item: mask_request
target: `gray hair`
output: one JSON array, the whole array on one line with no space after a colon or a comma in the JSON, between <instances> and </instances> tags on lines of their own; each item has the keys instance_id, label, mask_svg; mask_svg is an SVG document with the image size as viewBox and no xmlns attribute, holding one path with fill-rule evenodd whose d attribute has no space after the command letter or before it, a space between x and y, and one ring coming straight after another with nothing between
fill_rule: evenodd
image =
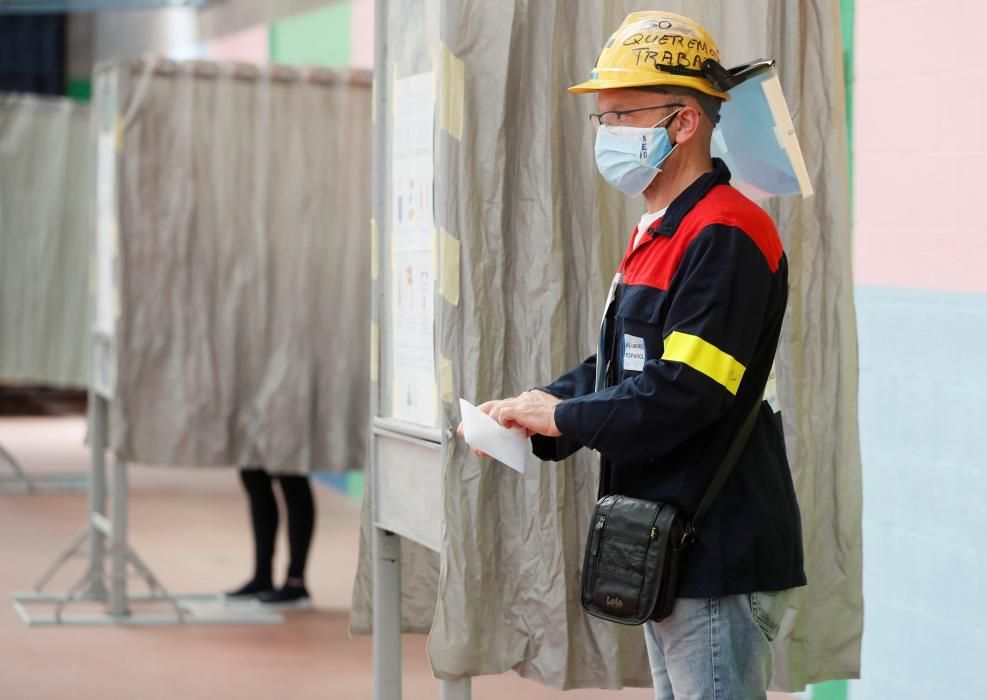
<instances>
[{"instance_id":1,"label":"gray hair","mask_svg":"<svg viewBox=\"0 0 987 700\"><path fill-rule=\"evenodd\" d=\"M642 86L634 88L656 93L690 97L697 101L702 110L710 119L715 126L720 121L720 110L723 100L717 98L695 89L679 86L654 85L652 86Z\"/></svg>"}]
</instances>

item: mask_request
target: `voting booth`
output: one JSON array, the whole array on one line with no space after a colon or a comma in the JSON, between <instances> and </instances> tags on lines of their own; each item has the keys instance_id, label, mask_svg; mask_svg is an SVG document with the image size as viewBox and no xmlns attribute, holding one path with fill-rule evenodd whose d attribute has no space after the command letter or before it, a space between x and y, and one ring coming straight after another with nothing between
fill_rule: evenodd
<instances>
[{"instance_id":1,"label":"voting booth","mask_svg":"<svg viewBox=\"0 0 987 700\"><path fill-rule=\"evenodd\" d=\"M0 383L84 390L88 383L88 358L87 305L92 223L93 151L90 146L90 107L68 99L0 93L0 341ZM16 455L0 444L0 494L85 489L87 480L84 472L30 472L22 467Z\"/></svg>"},{"instance_id":2,"label":"voting booth","mask_svg":"<svg viewBox=\"0 0 987 700\"><path fill-rule=\"evenodd\" d=\"M428 656L443 697L469 697L471 677L513 670L536 682L560 689L651 685L642 629L607 624L583 614L577 593L583 546L597 490L596 460L584 450L562 463L541 463L528 454L524 475L476 455L453 432L460 419L459 398L477 404L545 384L593 353L606 290L644 205L609 188L597 175L588 113L596 110L592 96L569 96L566 87L584 80L606 38L637 5L511 2L466 7L456 0L381 0L376 3L373 240L374 309L372 327L373 441L351 625L355 633L373 633L375 699L400 698L400 633L428 633ZM734 170L734 183L768 209L782 234L792 269L789 311L778 356L777 394L802 513L809 585L797 592L775 643L774 689L858 674L861 623L859 448L856 429L856 378L846 138L838 2L817 0L797 6L774 0L739 5L713 0L653 7L691 16L718 38L726 66L756 62L725 108L713 148Z\"/></svg>"},{"instance_id":3,"label":"voting booth","mask_svg":"<svg viewBox=\"0 0 987 700\"><path fill-rule=\"evenodd\" d=\"M28 624L277 623L282 617L258 606L224 606L221 594L172 594L128 541L128 466L132 463L206 469L261 465L273 475L363 469L367 449L370 293L365 282L371 243L363 233L370 209L370 77L368 72L152 59L101 65L94 79L95 221L90 339L92 363L90 405L91 491L87 526L43 575L32 592L14 596L15 607ZM82 556L87 563L80 578L64 592L48 593L47 587L69 562ZM133 579L143 582L147 592L131 591Z\"/></svg>"}]
</instances>

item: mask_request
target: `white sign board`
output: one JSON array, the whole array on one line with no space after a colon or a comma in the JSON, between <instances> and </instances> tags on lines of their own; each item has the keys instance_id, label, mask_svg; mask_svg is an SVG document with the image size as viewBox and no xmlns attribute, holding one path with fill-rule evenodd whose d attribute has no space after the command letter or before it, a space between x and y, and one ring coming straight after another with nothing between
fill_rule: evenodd
<instances>
[{"instance_id":1,"label":"white sign board","mask_svg":"<svg viewBox=\"0 0 987 700\"><path fill-rule=\"evenodd\" d=\"M437 426L437 398L434 339L434 284L433 181L434 175L433 152L434 98L433 74L429 72L396 80L395 88L392 151L391 200L391 273L389 301L390 323L388 338L391 362L389 383L392 399L391 415L395 418L430 427Z\"/></svg>"}]
</instances>

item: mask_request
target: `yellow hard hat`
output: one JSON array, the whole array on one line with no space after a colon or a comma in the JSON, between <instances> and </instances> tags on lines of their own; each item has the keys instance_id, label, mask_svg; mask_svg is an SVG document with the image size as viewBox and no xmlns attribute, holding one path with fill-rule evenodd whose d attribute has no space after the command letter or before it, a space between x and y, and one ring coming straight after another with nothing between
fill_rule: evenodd
<instances>
[{"instance_id":1,"label":"yellow hard hat","mask_svg":"<svg viewBox=\"0 0 987 700\"><path fill-rule=\"evenodd\" d=\"M724 100L730 99L727 92L718 88L711 78L723 72L718 48L712 38L701 25L686 17L666 12L644 11L630 14L608 40L600 54L589 80L568 88L571 93L585 93L614 88L626 88L663 85L691 88Z\"/></svg>"}]
</instances>

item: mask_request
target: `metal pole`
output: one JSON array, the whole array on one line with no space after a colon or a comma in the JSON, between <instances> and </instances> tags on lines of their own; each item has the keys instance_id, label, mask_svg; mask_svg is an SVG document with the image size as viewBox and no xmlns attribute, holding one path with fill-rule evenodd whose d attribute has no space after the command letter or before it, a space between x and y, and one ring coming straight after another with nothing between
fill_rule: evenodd
<instances>
[{"instance_id":1,"label":"metal pole","mask_svg":"<svg viewBox=\"0 0 987 700\"><path fill-rule=\"evenodd\" d=\"M372 539L373 555L373 700L400 700L402 693L401 630L400 537L374 526ZM379 302L388 270L381 262L387 258L383 253L390 241L387 213L390 93L387 44L388 14L388 0L375 0L374 115L372 153L372 212L378 233L378 277L375 281L372 299L372 321L378 324L380 317ZM377 522L376 494L380 492L375 481L376 453L373 436L371 440L371 486L373 522ZM371 405L373 417L379 415L379 379L372 387Z\"/></svg>"},{"instance_id":2,"label":"metal pole","mask_svg":"<svg viewBox=\"0 0 987 700\"><path fill-rule=\"evenodd\" d=\"M1 444L0 446L0 459L8 464L14 473L15 483L22 483L28 493L32 493L37 491L37 487L29 476L25 472L20 464L13 455L8 452Z\"/></svg>"},{"instance_id":3,"label":"metal pole","mask_svg":"<svg viewBox=\"0 0 987 700\"><path fill-rule=\"evenodd\" d=\"M89 506L90 516L89 524L90 558L89 572L90 578L88 597L98 600L106 600L107 594L105 582L105 563L106 545L105 536L95 523L95 516L106 517L106 479L105 456L107 437L108 400L91 390L89 400L91 465Z\"/></svg>"},{"instance_id":4,"label":"metal pole","mask_svg":"<svg viewBox=\"0 0 987 700\"><path fill-rule=\"evenodd\" d=\"M111 581L109 614L116 618L129 616L127 604L127 544L128 540L127 527L127 463L116 456L113 467L112 502L112 516Z\"/></svg>"},{"instance_id":5,"label":"metal pole","mask_svg":"<svg viewBox=\"0 0 987 700\"><path fill-rule=\"evenodd\" d=\"M440 700L470 700L471 696L471 678L467 678L457 681L440 681Z\"/></svg>"},{"instance_id":6,"label":"metal pole","mask_svg":"<svg viewBox=\"0 0 987 700\"><path fill-rule=\"evenodd\" d=\"M373 650L374 700L400 700L402 693L402 681L400 553L400 537L374 526L373 583Z\"/></svg>"},{"instance_id":7,"label":"metal pole","mask_svg":"<svg viewBox=\"0 0 987 700\"><path fill-rule=\"evenodd\" d=\"M380 302L387 287L384 281L389 273L386 264L388 257L385 253L390 241L389 234L387 196L388 192L389 152L390 79L387 44L388 10L387 0L375 0L375 53L374 57L372 107L373 120L372 147L372 214L374 225L371 232L376 238L376 260L372 261L372 268L378 272L372 282L371 308L372 322L379 326L381 322ZM378 376L373 383L371 394L371 415L375 421L380 415L380 381ZM380 371L381 352L378 347L378 356L374 359ZM374 443L371 439L371 450Z\"/></svg>"}]
</instances>

